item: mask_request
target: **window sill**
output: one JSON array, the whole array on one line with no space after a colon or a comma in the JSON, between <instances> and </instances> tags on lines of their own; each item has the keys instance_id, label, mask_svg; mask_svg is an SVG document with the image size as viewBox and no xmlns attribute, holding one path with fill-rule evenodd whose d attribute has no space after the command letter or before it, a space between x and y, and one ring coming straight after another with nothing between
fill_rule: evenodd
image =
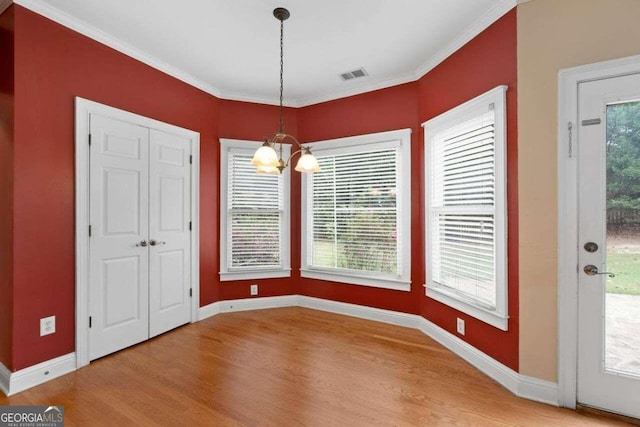
<instances>
[{"instance_id":1,"label":"window sill","mask_svg":"<svg viewBox=\"0 0 640 427\"><path fill-rule=\"evenodd\" d=\"M508 331L508 316L496 312L464 300L450 293L435 287L425 285L426 289L426 296L462 312L479 320L504 331Z\"/></svg>"},{"instance_id":2,"label":"window sill","mask_svg":"<svg viewBox=\"0 0 640 427\"><path fill-rule=\"evenodd\" d=\"M349 284L372 287L409 292L411 289L411 282L393 279L387 279L378 277L362 275L346 274L341 272L337 272L325 270L310 269L301 269L301 277L335 282Z\"/></svg>"},{"instance_id":3,"label":"window sill","mask_svg":"<svg viewBox=\"0 0 640 427\"><path fill-rule=\"evenodd\" d=\"M274 270L258 270L244 271L222 272L219 273L220 277L220 281L250 280L257 279L282 278L287 278L291 276L290 269L276 269Z\"/></svg>"}]
</instances>

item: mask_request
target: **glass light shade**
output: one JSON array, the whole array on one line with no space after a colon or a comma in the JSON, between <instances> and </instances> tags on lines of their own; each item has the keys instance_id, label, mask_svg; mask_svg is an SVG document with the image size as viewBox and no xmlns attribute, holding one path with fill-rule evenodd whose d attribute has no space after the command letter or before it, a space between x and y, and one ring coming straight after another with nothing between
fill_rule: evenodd
<instances>
[{"instance_id":1,"label":"glass light shade","mask_svg":"<svg viewBox=\"0 0 640 427\"><path fill-rule=\"evenodd\" d=\"M256 171L258 174L266 174L279 175L280 173L279 169L277 167L261 165L257 166Z\"/></svg>"},{"instance_id":2,"label":"glass light shade","mask_svg":"<svg viewBox=\"0 0 640 427\"><path fill-rule=\"evenodd\" d=\"M317 160L308 148L305 148L303 153L297 163L295 170L299 172L303 172L307 173L318 172L320 171L320 167Z\"/></svg>"},{"instance_id":3,"label":"glass light shade","mask_svg":"<svg viewBox=\"0 0 640 427\"><path fill-rule=\"evenodd\" d=\"M253 165L275 168L279 163L277 154L275 150L269 143L265 142L255 153L251 161Z\"/></svg>"}]
</instances>

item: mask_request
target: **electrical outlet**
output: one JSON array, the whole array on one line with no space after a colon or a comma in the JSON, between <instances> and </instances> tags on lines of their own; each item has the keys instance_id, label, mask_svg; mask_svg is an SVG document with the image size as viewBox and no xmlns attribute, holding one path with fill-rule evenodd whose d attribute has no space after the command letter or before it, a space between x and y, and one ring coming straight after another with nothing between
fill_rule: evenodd
<instances>
[{"instance_id":1,"label":"electrical outlet","mask_svg":"<svg viewBox=\"0 0 640 427\"><path fill-rule=\"evenodd\" d=\"M55 316L52 316L40 319L40 336L43 336L55 333Z\"/></svg>"},{"instance_id":2,"label":"electrical outlet","mask_svg":"<svg viewBox=\"0 0 640 427\"><path fill-rule=\"evenodd\" d=\"M252 284L250 287L250 295L254 296L257 295L258 295L258 284Z\"/></svg>"},{"instance_id":3,"label":"electrical outlet","mask_svg":"<svg viewBox=\"0 0 640 427\"><path fill-rule=\"evenodd\" d=\"M463 335L465 335L465 322L463 319L459 318L457 318L457 330L458 334Z\"/></svg>"}]
</instances>

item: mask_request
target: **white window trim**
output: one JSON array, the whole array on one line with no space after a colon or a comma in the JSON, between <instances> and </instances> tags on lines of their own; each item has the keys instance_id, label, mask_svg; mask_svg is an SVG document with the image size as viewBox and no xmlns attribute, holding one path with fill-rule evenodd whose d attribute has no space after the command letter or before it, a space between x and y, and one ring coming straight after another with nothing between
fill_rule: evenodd
<instances>
[{"instance_id":1,"label":"white window trim","mask_svg":"<svg viewBox=\"0 0 640 427\"><path fill-rule=\"evenodd\" d=\"M404 217L399 219L398 235L402 235L404 243L397 249L403 252L401 256L402 264L402 274L395 278L380 277L377 273L368 274L361 271L348 272L349 270L313 267L309 262L309 243L312 239L312 211L311 207L312 201L309 190L310 181L306 174L302 174L302 183L301 188L302 196L301 206L302 210L301 225L301 277L358 285L404 291L411 291L411 141L411 129L397 130L309 143L304 145L311 147L315 156L322 156L324 151L340 149L341 154L347 154L351 152L361 152L363 146L374 149L384 143L396 142L400 148L397 158L397 167L400 183L397 194L400 211L404 213Z\"/></svg>"},{"instance_id":2,"label":"white window trim","mask_svg":"<svg viewBox=\"0 0 640 427\"><path fill-rule=\"evenodd\" d=\"M425 261L427 282L425 286L426 296L438 301L502 330L508 330L507 228L506 171L506 96L507 86L501 85L422 124L424 131L424 141L425 187L426 191L425 204ZM431 253L431 199L433 178L431 164L432 136L475 117L490 103L494 103L495 119L495 159L496 163L495 178L495 204L494 208L496 256L496 306L495 310L483 306L479 303L465 298L434 283L432 276Z\"/></svg>"},{"instance_id":3,"label":"white window trim","mask_svg":"<svg viewBox=\"0 0 640 427\"><path fill-rule=\"evenodd\" d=\"M245 153L252 156L262 142L256 141L229 139L220 138L220 144L221 150L220 163L220 281L261 279L291 277L290 256L290 168L286 168L282 173L283 181L283 197L284 201L281 236L280 234L281 259L282 267L278 268L268 267L234 269L231 272L228 268L228 245L227 212L229 188L228 183L228 160L229 152ZM290 151L290 146L286 144L283 147L283 158L288 159Z\"/></svg>"}]
</instances>

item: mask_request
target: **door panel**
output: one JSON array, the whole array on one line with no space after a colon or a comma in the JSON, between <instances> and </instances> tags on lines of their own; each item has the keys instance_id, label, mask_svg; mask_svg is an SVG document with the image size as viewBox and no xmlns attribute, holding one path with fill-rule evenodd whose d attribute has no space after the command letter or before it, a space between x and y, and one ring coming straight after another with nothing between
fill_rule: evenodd
<instances>
[{"instance_id":1,"label":"door panel","mask_svg":"<svg viewBox=\"0 0 640 427\"><path fill-rule=\"evenodd\" d=\"M150 211L149 236L156 244L150 247L150 336L154 336L189 322L191 317L190 287L191 239L189 227L191 202L190 193L190 167L189 160L191 143L189 139L152 129L150 144Z\"/></svg>"},{"instance_id":2,"label":"door panel","mask_svg":"<svg viewBox=\"0 0 640 427\"><path fill-rule=\"evenodd\" d=\"M640 200L640 75L631 75L579 84L579 133L578 137L579 201L579 228L578 351L578 399L580 403L635 417L640 419L640 317Z\"/></svg>"},{"instance_id":3,"label":"door panel","mask_svg":"<svg viewBox=\"0 0 640 427\"><path fill-rule=\"evenodd\" d=\"M141 190L140 173L136 171L121 169L103 168L103 179L104 199L102 204L104 211L103 236L126 235L139 235L143 234L140 226L140 208L139 203L141 195ZM129 209L121 209L126 206Z\"/></svg>"},{"instance_id":4,"label":"door panel","mask_svg":"<svg viewBox=\"0 0 640 427\"><path fill-rule=\"evenodd\" d=\"M160 296L159 297L159 309L161 312L172 309L187 303L183 290L185 285L184 280L185 254L183 250L162 252L158 256L158 265L160 266L159 283Z\"/></svg>"},{"instance_id":5,"label":"door panel","mask_svg":"<svg viewBox=\"0 0 640 427\"><path fill-rule=\"evenodd\" d=\"M149 327L148 302L148 273L149 269L147 248L135 245L148 238L148 137L148 129L97 115L90 115L90 126L93 147L90 151L90 212L91 236L89 245L90 259L89 311L92 325L89 330L89 359L92 360L147 339Z\"/></svg>"},{"instance_id":6,"label":"door panel","mask_svg":"<svg viewBox=\"0 0 640 427\"><path fill-rule=\"evenodd\" d=\"M161 177L159 184L160 209L159 214L159 226L158 231L163 232L176 232L180 233L184 231L184 209L188 207L181 202L184 200L185 181L184 177ZM175 202L180 200L180 204Z\"/></svg>"},{"instance_id":7,"label":"door panel","mask_svg":"<svg viewBox=\"0 0 640 427\"><path fill-rule=\"evenodd\" d=\"M137 282L137 278L140 277L140 256L126 258L122 257L114 260L102 260L103 281L101 285L103 293L101 297L103 309L102 312L104 316L102 320L102 324L105 330L135 322L141 317L140 308L140 295L143 287Z\"/></svg>"}]
</instances>

